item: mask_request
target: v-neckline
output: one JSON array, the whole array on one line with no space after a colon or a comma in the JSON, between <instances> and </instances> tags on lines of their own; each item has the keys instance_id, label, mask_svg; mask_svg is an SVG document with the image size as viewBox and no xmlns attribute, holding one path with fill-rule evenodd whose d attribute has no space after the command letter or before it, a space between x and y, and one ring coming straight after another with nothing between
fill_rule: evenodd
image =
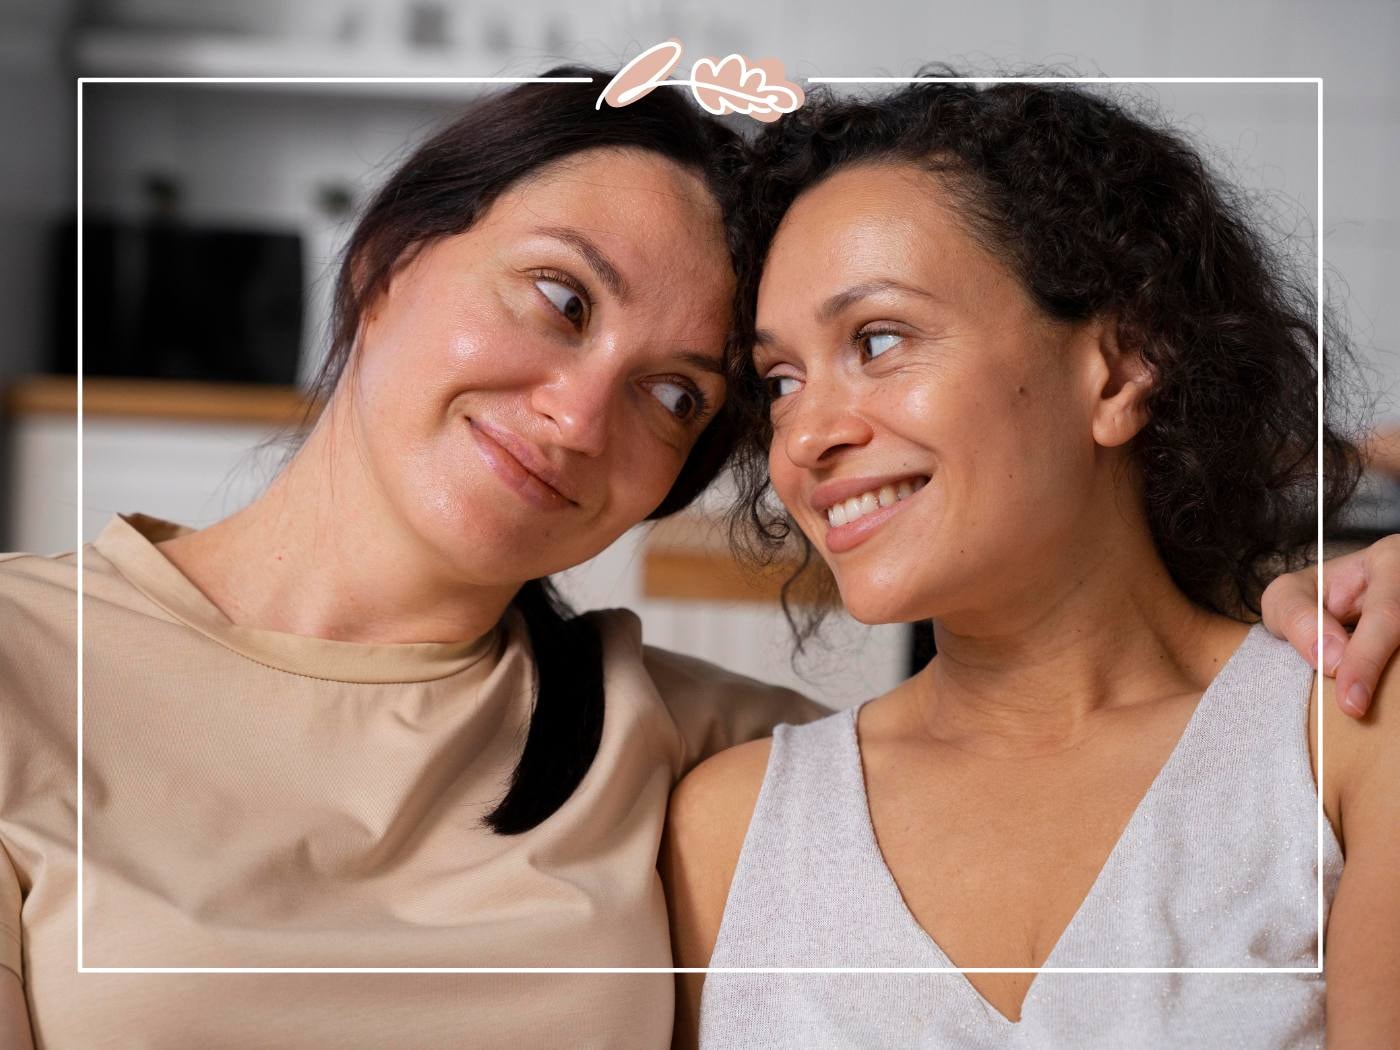
<instances>
[{"instance_id":1,"label":"v-neckline","mask_svg":"<svg viewBox=\"0 0 1400 1050\"><path fill-rule=\"evenodd\" d=\"M1040 984L1041 972L1034 975L1020 1003L1020 1019L1013 1021L982 994L952 960L936 939L915 917L886 860L875 833L859 740L859 713L865 702L849 709L849 744L853 748L859 787L859 802L864 818L860 825L867 851L900 919L942 965L956 972L960 988L1000 1029L1017 1030L1025 1020L1027 1008ZM1252 626L1206 686L1168 755L1132 811L1086 893L1038 969L1049 968L1095 898L1109 871L1118 864L1124 842L1142 821L1151 801L1161 793L1160 787L1183 759L1189 739L1198 733L1203 714L1227 678L1234 675L1236 667L1262 627L1257 624Z\"/></svg>"}]
</instances>

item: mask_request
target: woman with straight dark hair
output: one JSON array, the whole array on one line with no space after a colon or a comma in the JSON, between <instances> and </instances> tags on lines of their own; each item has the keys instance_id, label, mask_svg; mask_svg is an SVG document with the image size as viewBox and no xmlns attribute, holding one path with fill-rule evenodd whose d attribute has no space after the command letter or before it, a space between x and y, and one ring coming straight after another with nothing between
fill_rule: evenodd
<instances>
[{"instance_id":1,"label":"woman with straight dark hair","mask_svg":"<svg viewBox=\"0 0 1400 1050\"><path fill-rule=\"evenodd\" d=\"M114 519L83 555L83 801L76 791L74 557L5 556L0 579L0 1040L49 1048L133 1047L665 1047L672 1031L669 974L529 975L218 973L219 968L667 967L672 963L656 853L669 788L703 755L819 712L803 697L641 645L636 617L624 612L569 616L546 579L595 555L629 527L685 507L725 461L734 427L726 391L735 309L752 309L746 233L734 218L736 139L674 92L658 91L623 109L593 107L604 73L560 68L551 75L593 75L595 84L532 84L485 98L411 156L376 195L349 243L337 288L333 347L316 388L325 408L298 452L253 505L200 532L135 514ZM86 968L194 968L181 975L73 972L75 943ZM84 818L81 868L74 818Z\"/></svg>"},{"instance_id":2,"label":"woman with straight dark hair","mask_svg":"<svg viewBox=\"0 0 1400 1050\"><path fill-rule=\"evenodd\" d=\"M349 241L336 290L332 347L315 389L324 408L297 453L252 505L199 532L140 515L115 517L84 555L84 857L76 857L74 557L8 556L0 571L0 972L11 1013L19 976L39 1047L665 1046L671 1023L669 975L517 977L430 975L187 974L178 976L74 973L78 879L83 888L82 964L87 967L669 967L671 958L655 855L668 791L702 755L820 711L804 697L643 645L630 612L568 616L547 578L597 554L631 526L684 508L720 469L732 437L725 378L735 293L734 136L675 91L619 109L593 107L606 74L559 68L550 75L594 75L596 84L533 84L486 97L410 156L379 190Z\"/></svg>"}]
</instances>

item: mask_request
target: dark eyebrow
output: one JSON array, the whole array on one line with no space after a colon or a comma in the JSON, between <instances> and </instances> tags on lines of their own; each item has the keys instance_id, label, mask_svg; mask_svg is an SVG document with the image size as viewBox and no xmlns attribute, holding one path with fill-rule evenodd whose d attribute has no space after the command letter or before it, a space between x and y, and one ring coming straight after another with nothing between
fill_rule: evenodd
<instances>
[{"instance_id":1,"label":"dark eyebrow","mask_svg":"<svg viewBox=\"0 0 1400 1050\"><path fill-rule=\"evenodd\" d=\"M752 344L749 351L749 363L757 371L761 373L767 365L766 358L770 355L781 355L781 340L771 331L764 329L755 329L753 333Z\"/></svg>"},{"instance_id":2,"label":"dark eyebrow","mask_svg":"<svg viewBox=\"0 0 1400 1050\"><path fill-rule=\"evenodd\" d=\"M689 364L705 372L725 377L726 373L724 362L714 357L694 350L680 352L676 355L677 359Z\"/></svg>"},{"instance_id":3,"label":"dark eyebrow","mask_svg":"<svg viewBox=\"0 0 1400 1050\"><path fill-rule=\"evenodd\" d=\"M924 289L892 279L876 279L851 286L827 298L816 311L816 318L821 323L829 323L847 308L863 299L884 291L900 291L932 301L943 302L941 298ZM766 329L758 328L753 333L754 349L771 347L778 341L774 333Z\"/></svg>"},{"instance_id":4,"label":"dark eyebrow","mask_svg":"<svg viewBox=\"0 0 1400 1050\"><path fill-rule=\"evenodd\" d=\"M610 292L620 300L626 300L630 294L627 283L617 268L594 242L578 231L565 227L541 227L535 232L554 238L573 248L584 260Z\"/></svg>"},{"instance_id":5,"label":"dark eyebrow","mask_svg":"<svg viewBox=\"0 0 1400 1050\"><path fill-rule=\"evenodd\" d=\"M938 297L923 289L891 279L878 279L851 286L829 297L817 311L817 319L822 322L829 322L846 309L858 301L880 292L893 290L907 293L931 300L940 301Z\"/></svg>"}]
</instances>

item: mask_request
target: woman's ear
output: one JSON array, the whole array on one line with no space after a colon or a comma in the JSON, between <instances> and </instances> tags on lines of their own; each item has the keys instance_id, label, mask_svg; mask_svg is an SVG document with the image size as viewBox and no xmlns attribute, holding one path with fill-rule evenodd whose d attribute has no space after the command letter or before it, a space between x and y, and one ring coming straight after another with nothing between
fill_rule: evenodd
<instances>
[{"instance_id":1,"label":"woman's ear","mask_svg":"<svg viewBox=\"0 0 1400 1050\"><path fill-rule=\"evenodd\" d=\"M1143 355L1141 338L1115 316L1111 315L1095 321L1093 338L1094 370L1097 398L1092 417L1092 433L1097 444L1105 448L1123 446L1136 436L1148 420L1147 398L1152 386L1153 374Z\"/></svg>"}]
</instances>

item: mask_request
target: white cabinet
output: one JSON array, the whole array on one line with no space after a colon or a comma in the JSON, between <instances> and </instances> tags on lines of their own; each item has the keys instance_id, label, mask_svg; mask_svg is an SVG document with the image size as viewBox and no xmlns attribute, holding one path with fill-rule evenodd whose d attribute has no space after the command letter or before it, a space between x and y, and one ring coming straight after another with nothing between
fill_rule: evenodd
<instances>
[{"instance_id":1,"label":"white cabinet","mask_svg":"<svg viewBox=\"0 0 1400 1050\"><path fill-rule=\"evenodd\" d=\"M48 553L73 550L80 527L83 541L90 541L114 513L138 511L196 526L207 525L250 501L275 470L275 453L259 453L255 447L266 435L260 426L91 417L85 421L83 447L83 514L78 518L78 437L74 418L47 414L24 417L11 425L11 518L7 532L16 549Z\"/></svg>"}]
</instances>

